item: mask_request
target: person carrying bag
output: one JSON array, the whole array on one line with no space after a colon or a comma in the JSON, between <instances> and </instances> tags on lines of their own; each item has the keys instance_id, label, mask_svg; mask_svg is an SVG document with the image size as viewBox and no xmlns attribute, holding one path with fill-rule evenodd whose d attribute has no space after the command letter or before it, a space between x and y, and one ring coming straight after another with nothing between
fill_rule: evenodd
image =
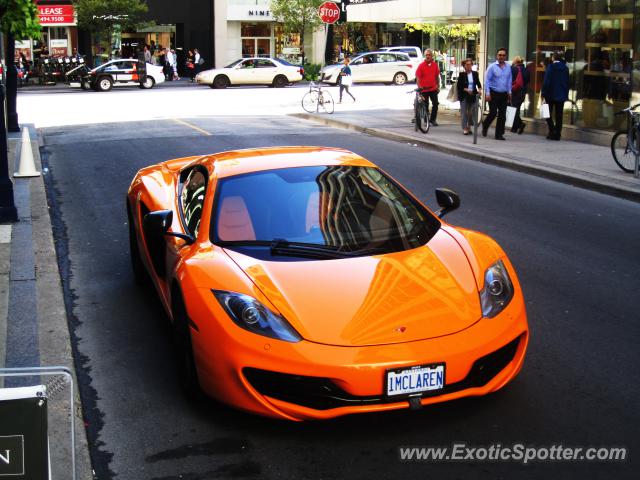
<instances>
[{"instance_id":1,"label":"person carrying bag","mask_svg":"<svg viewBox=\"0 0 640 480\"><path fill-rule=\"evenodd\" d=\"M344 65L340 71L339 80L339 102L337 103L342 103L342 98L344 90L352 98L354 102L356 101L355 97L350 93L349 88L353 84L353 79L351 70L349 66L350 61L349 57L345 56L344 61Z\"/></svg>"}]
</instances>

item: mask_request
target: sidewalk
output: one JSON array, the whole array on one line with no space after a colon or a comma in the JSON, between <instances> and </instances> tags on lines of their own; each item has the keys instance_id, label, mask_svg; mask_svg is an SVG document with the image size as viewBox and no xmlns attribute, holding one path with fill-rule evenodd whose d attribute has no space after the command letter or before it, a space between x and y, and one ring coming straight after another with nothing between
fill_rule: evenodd
<instances>
[{"instance_id":1,"label":"sidewalk","mask_svg":"<svg viewBox=\"0 0 640 480\"><path fill-rule=\"evenodd\" d=\"M495 165L615 196L640 202L640 180L623 171L615 164L609 147L568 140L552 141L530 131L546 132L546 126L538 122L529 122L524 134L518 135L507 130L506 141L494 140L494 129L490 129L487 137L483 139L479 125L477 143L473 145L473 135L463 136L459 114L441 109L438 115L438 126L431 128L428 134L415 131L411 119L413 115L413 109L399 110L384 109L378 110L357 110L358 105L346 102L336 106L336 111L333 115L300 113L291 114L295 117L315 121L329 126L357 131L378 137L405 143Z\"/></svg>"},{"instance_id":2,"label":"sidewalk","mask_svg":"<svg viewBox=\"0 0 640 480\"><path fill-rule=\"evenodd\" d=\"M0 225L0 368L35 367L66 367L75 372L70 335L53 238L43 176L28 178L13 178L14 199L19 219L17 223ZM48 413L51 467L51 479L71 479L71 459L69 429L69 414L75 414L77 480L88 480L93 477L91 467L77 380L75 386L75 412L69 412L68 386L61 393L52 397L49 403ZM20 159L21 134L10 133L8 140L9 173L13 174L17 169ZM23 126L29 130L36 170L41 171L37 131L32 126ZM40 379L45 384L53 378L44 376Z\"/></svg>"}]
</instances>

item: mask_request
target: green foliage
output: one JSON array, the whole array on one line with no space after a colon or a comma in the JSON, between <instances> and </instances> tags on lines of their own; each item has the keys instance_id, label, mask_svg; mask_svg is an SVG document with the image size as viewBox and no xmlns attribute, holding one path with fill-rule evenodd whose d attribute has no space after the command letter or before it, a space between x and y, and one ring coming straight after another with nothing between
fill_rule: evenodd
<instances>
[{"instance_id":1,"label":"green foliage","mask_svg":"<svg viewBox=\"0 0 640 480\"><path fill-rule=\"evenodd\" d=\"M148 11L147 3L143 0L74 0L73 2L77 12L79 27L94 32L102 33L113 31L115 24L124 30L135 29L145 24L141 17Z\"/></svg>"},{"instance_id":2,"label":"green foliage","mask_svg":"<svg viewBox=\"0 0 640 480\"><path fill-rule=\"evenodd\" d=\"M323 65L317 64L304 64L304 76L305 80L311 81L315 81L319 79L320 71Z\"/></svg>"},{"instance_id":3,"label":"green foliage","mask_svg":"<svg viewBox=\"0 0 640 480\"><path fill-rule=\"evenodd\" d=\"M298 33L303 34L306 27L312 30L317 29L323 24L318 14L318 9L325 0L272 0L270 9L272 14L277 21L283 24L284 32L291 33Z\"/></svg>"},{"instance_id":4,"label":"green foliage","mask_svg":"<svg viewBox=\"0 0 640 480\"><path fill-rule=\"evenodd\" d=\"M445 42L449 42L453 40L469 38L478 36L481 27L477 24L454 24L410 23L405 25L405 29L411 32L417 31L421 31L430 35L441 37Z\"/></svg>"},{"instance_id":5,"label":"green foliage","mask_svg":"<svg viewBox=\"0 0 640 480\"><path fill-rule=\"evenodd\" d=\"M0 0L0 14L1 18L0 27L3 33L12 34L15 39L40 38L41 34L41 27L39 22L36 4L31 0Z\"/></svg>"}]
</instances>

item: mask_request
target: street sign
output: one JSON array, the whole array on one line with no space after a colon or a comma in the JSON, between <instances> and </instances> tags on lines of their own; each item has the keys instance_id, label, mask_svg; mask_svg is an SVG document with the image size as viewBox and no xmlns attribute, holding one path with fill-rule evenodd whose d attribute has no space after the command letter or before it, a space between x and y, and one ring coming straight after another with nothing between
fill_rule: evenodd
<instances>
[{"instance_id":1,"label":"street sign","mask_svg":"<svg viewBox=\"0 0 640 480\"><path fill-rule=\"evenodd\" d=\"M321 19L324 23L332 24L338 21L340 17L340 8L334 2L330 1L325 1L319 8L318 12Z\"/></svg>"}]
</instances>

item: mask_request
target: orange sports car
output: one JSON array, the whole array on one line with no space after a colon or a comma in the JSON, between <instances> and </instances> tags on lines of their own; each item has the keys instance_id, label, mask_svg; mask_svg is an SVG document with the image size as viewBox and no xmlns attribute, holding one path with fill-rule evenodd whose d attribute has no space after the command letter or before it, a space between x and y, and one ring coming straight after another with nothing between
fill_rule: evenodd
<instances>
[{"instance_id":1,"label":"orange sports car","mask_svg":"<svg viewBox=\"0 0 640 480\"><path fill-rule=\"evenodd\" d=\"M137 281L153 283L173 325L179 376L188 393L203 392L235 407L263 415L292 420L323 419L355 413L418 408L428 404L494 392L513 379L522 366L529 338L524 300L516 274L504 251L489 236L443 223L441 216L459 206L458 195L447 189L435 190L440 210L433 213L391 177L366 159L346 150L318 147L278 147L236 151L171 160L138 171L127 195L132 265Z\"/></svg>"}]
</instances>

